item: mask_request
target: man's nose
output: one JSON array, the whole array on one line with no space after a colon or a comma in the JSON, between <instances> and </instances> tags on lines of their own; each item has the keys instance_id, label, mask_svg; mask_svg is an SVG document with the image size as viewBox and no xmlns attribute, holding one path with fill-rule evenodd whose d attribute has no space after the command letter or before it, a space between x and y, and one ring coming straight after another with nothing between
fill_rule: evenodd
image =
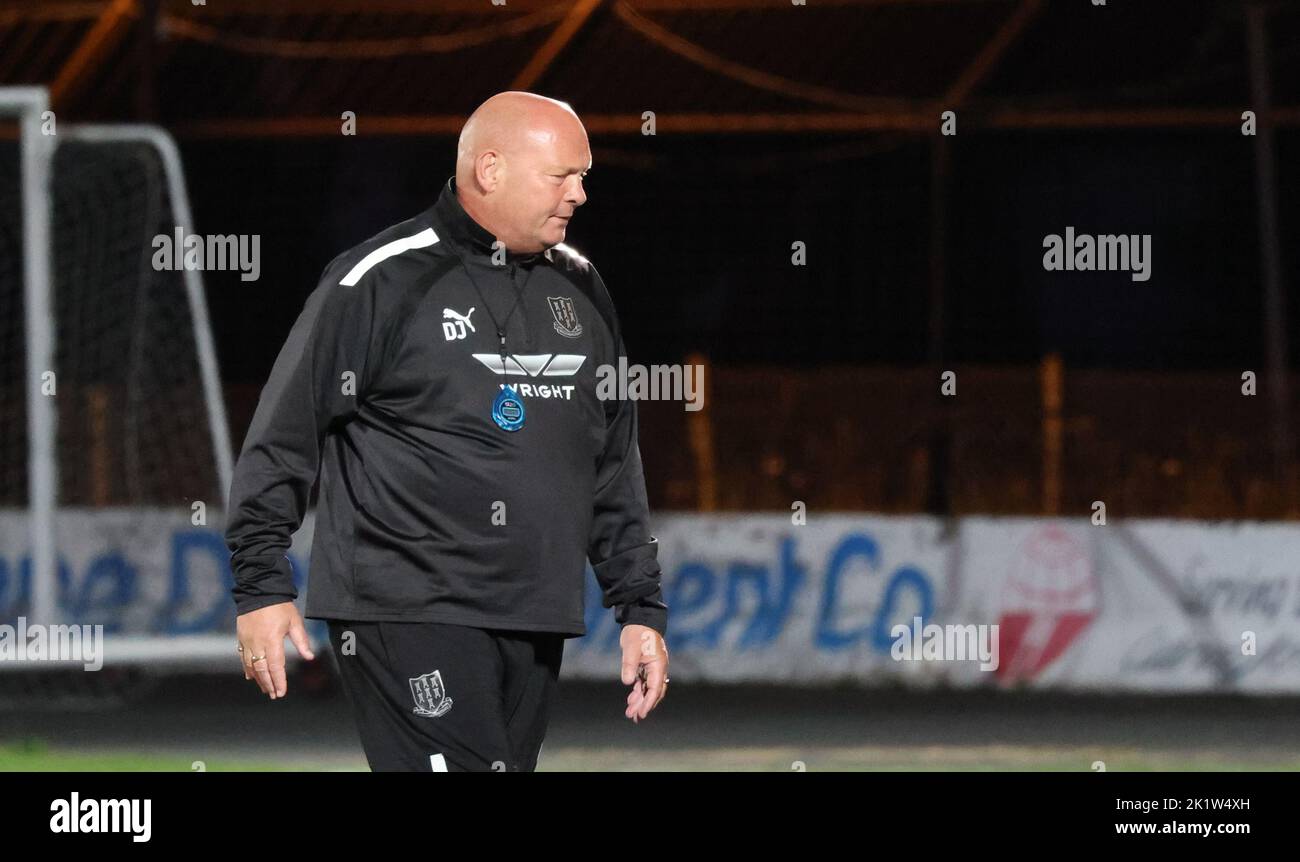
<instances>
[{"instance_id":1,"label":"man's nose","mask_svg":"<svg viewBox=\"0 0 1300 862\"><path fill-rule=\"evenodd\" d=\"M581 206L586 202L587 197L583 188L581 176L574 174L569 184L566 195L565 200L570 203L575 207Z\"/></svg>"}]
</instances>

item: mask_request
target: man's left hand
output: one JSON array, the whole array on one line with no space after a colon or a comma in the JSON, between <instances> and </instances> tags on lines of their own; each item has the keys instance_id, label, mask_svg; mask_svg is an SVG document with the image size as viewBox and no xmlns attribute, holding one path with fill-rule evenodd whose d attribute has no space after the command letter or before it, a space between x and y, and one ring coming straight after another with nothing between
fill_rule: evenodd
<instances>
[{"instance_id":1,"label":"man's left hand","mask_svg":"<svg viewBox=\"0 0 1300 862\"><path fill-rule=\"evenodd\" d=\"M622 682L633 687L628 697L625 716L636 723L645 718L661 702L667 691L669 659L665 643L659 632L644 625L630 624L623 627L620 637L622 652Z\"/></svg>"}]
</instances>

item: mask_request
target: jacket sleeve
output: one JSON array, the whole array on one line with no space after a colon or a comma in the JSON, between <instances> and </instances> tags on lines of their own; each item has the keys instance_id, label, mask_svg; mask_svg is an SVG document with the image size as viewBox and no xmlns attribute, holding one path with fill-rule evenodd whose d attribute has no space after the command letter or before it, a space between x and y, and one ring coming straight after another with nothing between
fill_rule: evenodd
<instances>
[{"instance_id":1,"label":"jacket sleeve","mask_svg":"<svg viewBox=\"0 0 1300 862\"><path fill-rule=\"evenodd\" d=\"M269 380L263 389L235 469L230 492L225 539L232 554L233 594L238 615L297 598L287 551L305 515L312 486L317 478L325 435L332 424L348 420L363 393L373 313L373 293L367 281L351 286L338 283L338 271L332 264L306 302L274 364Z\"/></svg>"},{"instance_id":2,"label":"jacket sleeve","mask_svg":"<svg viewBox=\"0 0 1300 862\"><path fill-rule=\"evenodd\" d=\"M657 559L657 539L650 535L647 496L638 440L637 410L635 399L605 401L606 432L605 447L598 464L595 499L589 540L588 555L602 591L602 605L615 608L615 619L620 625L641 624L666 635L668 610L662 596L660 568ZM611 313L615 330L613 334L617 356L626 356L616 317ZM597 274L597 291L603 300L609 298Z\"/></svg>"}]
</instances>

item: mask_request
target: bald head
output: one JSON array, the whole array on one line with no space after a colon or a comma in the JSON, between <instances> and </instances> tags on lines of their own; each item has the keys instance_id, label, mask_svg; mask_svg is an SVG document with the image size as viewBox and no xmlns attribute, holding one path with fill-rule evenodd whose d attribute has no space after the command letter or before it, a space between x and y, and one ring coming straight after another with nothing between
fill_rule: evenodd
<instances>
[{"instance_id":1,"label":"bald head","mask_svg":"<svg viewBox=\"0 0 1300 862\"><path fill-rule=\"evenodd\" d=\"M458 144L456 183L459 201L472 218L495 235L512 252L532 253L546 249L564 240L569 217L586 201L581 179L592 163L585 127L566 103L527 92L510 91L494 95L475 110L462 129Z\"/></svg>"}]
</instances>

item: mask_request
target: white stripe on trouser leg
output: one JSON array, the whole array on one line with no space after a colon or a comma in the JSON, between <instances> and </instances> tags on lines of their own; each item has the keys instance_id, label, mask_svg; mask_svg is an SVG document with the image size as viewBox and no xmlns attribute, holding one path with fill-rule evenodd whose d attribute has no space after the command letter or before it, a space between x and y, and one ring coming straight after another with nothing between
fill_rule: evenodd
<instances>
[{"instance_id":1,"label":"white stripe on trouser leg","mask_svg":"<svg viewBox=\"0 0 1300 862\"><path fill-rule=\"evenodd\" d=\"M443 754L439 753L430 755L431 767L431 772L447 772L447 765Z\"/></svg>"}]
</instances>

